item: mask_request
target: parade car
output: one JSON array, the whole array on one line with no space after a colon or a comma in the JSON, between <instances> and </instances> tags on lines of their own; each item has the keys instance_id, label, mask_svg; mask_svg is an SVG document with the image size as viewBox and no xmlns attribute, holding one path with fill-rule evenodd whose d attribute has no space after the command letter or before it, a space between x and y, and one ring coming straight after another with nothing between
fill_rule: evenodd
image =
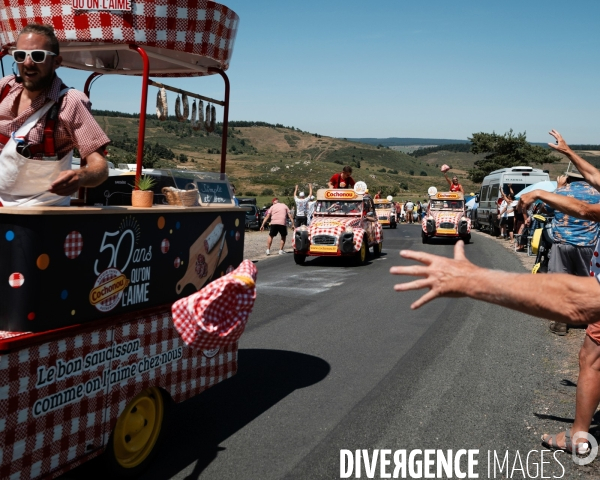
<instances>
[{"instance_id":1,"label":"parade car","mask_svg":"<svg viewBox=\"0 0 600 480\"><path fill-rule=\"evenodd\" d=\"M320 189L317 193L317 200L311 224L295 229L293 237L294 259L297 264L303 264L307 256L352 257L358 265L366 262L368 249L373 247L374 256L380 256L382 249L383 233L381 224L378 222L372 197L367 194L361 194L349 189Z\"/></svg>"},{"instance_id":2,"label":"parade car","mask_svg":"<svg viewBox=\"0 0 600 480\"><path fill-rule=\"evenodd\" d=\"M376 214L379 222L382 226L387 226L395 229L397 226L397 221L396 217L395 206L392 201L393 197L389 196L388 198L384 199L374 199L375 208Z\"/></svg>"},{"instance_id":3,"label":"parade car","mask_svg":"<svg viewBox=\"0 0 600 480\"><path fill-rule=\"evenodd\" d=\"M466 216L465 209L464 195L459 192L439 192L434 188L430 190L430 199L426 214L422 221L422 239L423 243L427 243L433 237L462 239L467 243L471 240L471 220Z\"/></svg>"}]
</instances>

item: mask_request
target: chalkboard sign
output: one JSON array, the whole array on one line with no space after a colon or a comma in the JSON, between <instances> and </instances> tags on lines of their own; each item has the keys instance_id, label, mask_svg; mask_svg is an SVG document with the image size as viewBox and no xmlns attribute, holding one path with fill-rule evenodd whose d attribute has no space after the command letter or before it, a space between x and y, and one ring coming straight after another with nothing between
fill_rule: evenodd
<instances>
[{"instance_id":1,"label":"chalkboard sign","mask_svg":"<svg viewBox=\"0 0 600 480\"><path fill-rule=\"evenodd\" d=\"M197 184L200 195L200 201L202 205L217 205L232 204L234 203L230 192L228 182L217 182L197 181Z\"/></svg>"}]
</instances>

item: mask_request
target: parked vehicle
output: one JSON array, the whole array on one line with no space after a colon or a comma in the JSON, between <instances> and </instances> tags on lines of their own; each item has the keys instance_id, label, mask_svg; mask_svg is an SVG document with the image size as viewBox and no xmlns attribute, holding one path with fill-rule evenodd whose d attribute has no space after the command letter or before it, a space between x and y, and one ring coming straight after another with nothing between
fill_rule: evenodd
<instances>
[{"instance_id":1,"label":"parked vehicle","mask_svg":"<svg viewBox=\"0 0 600 480\"><path fill-rule=\"evenodd\" d=\"M515 195L525 188L538 182L549 180L548 172L527 166L516 167L500 169L492 172L484 178L481 189L478 195L478 204L477 213L474 227L479 229L483 228L487 228L490 233L495 236L499 235L500 229L498 215L499 211L499 207L503 200L502 191L506 194L510 192L509 185Z\"/></svg>"},{"instance_id":2,"label":"parked vehicle","mask_svg":"<svg viewBox=\"0 0 600 480\"><path fill-rule=\"evenodd\" d=\"M256 205L246 204L242 204L239 206L246 211L245 218L245 228L248 229L259 230L264 216L261 215L261 211Z\"/></svg>"}]
</instances>

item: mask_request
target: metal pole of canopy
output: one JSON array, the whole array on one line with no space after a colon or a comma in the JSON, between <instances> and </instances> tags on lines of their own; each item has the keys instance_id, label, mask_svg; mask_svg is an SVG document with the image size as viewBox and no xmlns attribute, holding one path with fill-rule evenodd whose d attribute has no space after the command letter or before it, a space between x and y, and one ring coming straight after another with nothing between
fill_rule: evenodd
<instances>
[{"instance_id":1,"label":"metal pole of canopy","mask_svg":"<svg viewBox=\"0 0 600 480\"><path fill-rule=\"evenodd\" d=\"M85 95L86 95L89 100L90 96L91 85L94 78L104 75L102 73L94 72L88 78L85 83L84 90Z\"/></svg>"},{"instance_id":2,"label":"metal pole of canopy","mask_svg":"<svg viewBox=\"0 0 600 480\"><path fill-rule=\"evenodd\" d=\"M141 105L140 110L137 155L136 167L135 188L137 190L142 171L143 152L144 148L147 101L149 74L149 61L148 56L144 50L137 45L133 44L129 46L129 48L138 52L142 58L143 62L142 89Z\"/></svg>"},{"instance_id":3,"label":"metal pole of canopy","mask_svg":"<svg viewBox=\"0 0 600 480\"><path fill-rule=\"evenodd\" d=\"M224 81L225 85L224 108L224 112L222 134L221 159L221 167L220 172L223 176L225 173L227 145L228 121L229 110L230 88L230 83L228 78L224 71L220 68L210 67L208 72L212 72L220 74Z\"/></svg>"}]
</instances>

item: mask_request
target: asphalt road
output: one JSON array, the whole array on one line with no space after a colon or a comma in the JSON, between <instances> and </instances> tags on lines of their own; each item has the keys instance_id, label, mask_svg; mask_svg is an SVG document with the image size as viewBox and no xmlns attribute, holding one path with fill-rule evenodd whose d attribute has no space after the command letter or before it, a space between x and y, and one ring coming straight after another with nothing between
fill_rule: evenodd
<instances>
[{"instance_id":1,"label":"asphalt road","mask_svg":"<svg viewBox=\"0 0 600 480\"><path fill-rule=\"evenodd\" d=\"M544 323L505 309L465 299L440 299L414 312L408 307L421 293L395 293L392 288L399 279L389 274L389 267L406 262L398 256L399 249L412 248L451 257L454 243L438 241L423 246L418 226L401 224L397 230L385 230L383 256L357 268L337 259L309 258L304 266L295 265L291 254L258 261L257 301L246 330L240 341L238 375L173 409L167 442L144 479L340 479L340 449L387 449L391 450L438 449L445 450L477 449L479 478L503 478L488 474L488 450L503 457L508 450L511 467L518 449L524 466L527 452L540 449L538 437L526 427L531 416L534 393L543 379ZM484 236L476 235L466 248L468 258L478 265L512 271L523 271L516 257ZM466 472L465 456L459 462ZM361 478L367 478L363 463ZM380 478L379 463L374 478Z\"/></svg>"}]
</instances>

